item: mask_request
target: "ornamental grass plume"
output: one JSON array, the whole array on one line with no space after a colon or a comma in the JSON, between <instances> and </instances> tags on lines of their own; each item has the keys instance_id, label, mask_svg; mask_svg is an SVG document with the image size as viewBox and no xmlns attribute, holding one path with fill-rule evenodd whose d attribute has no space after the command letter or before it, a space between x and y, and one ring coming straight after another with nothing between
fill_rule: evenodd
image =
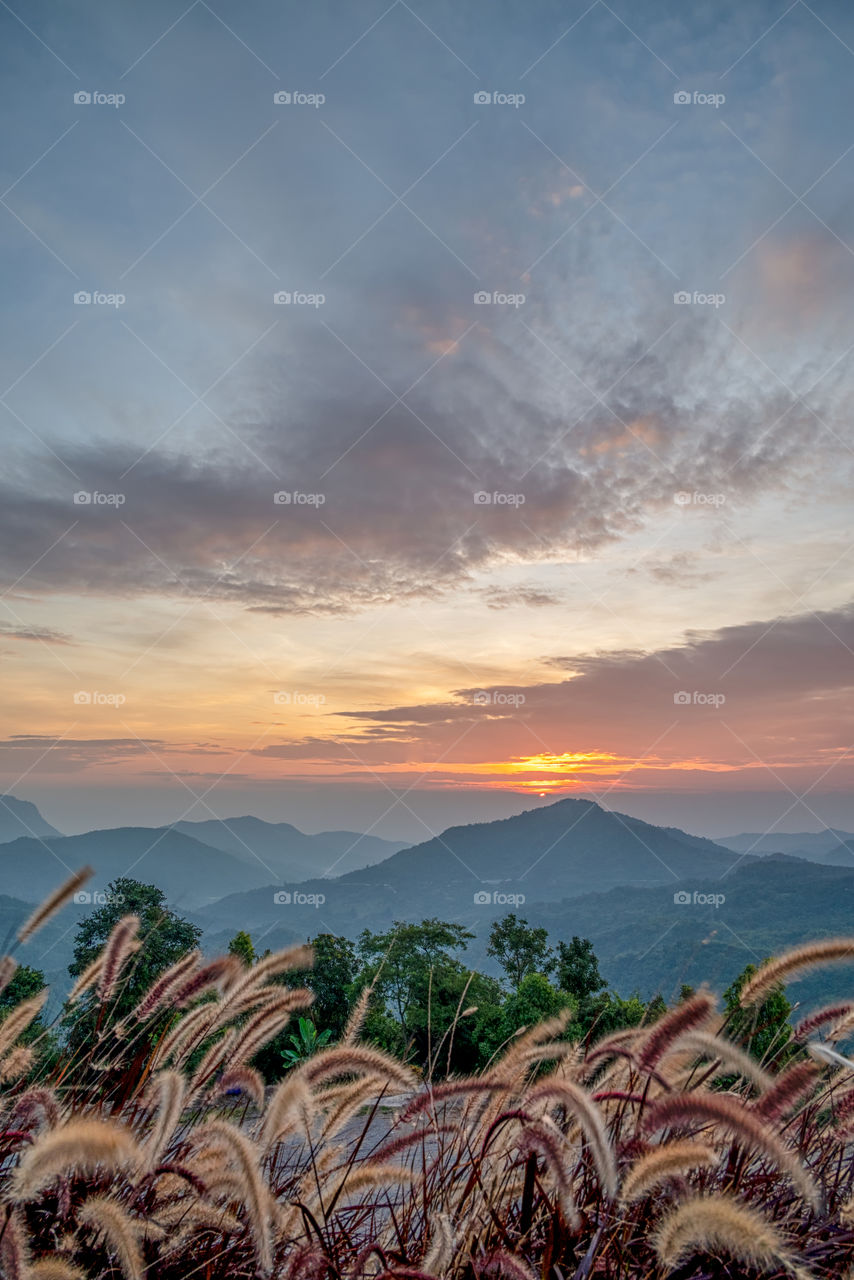
<instances>
[{"instance_id":1,"label":"ornamental grass plume","mask_svg":"<svg viewBox=\"0 0 854 1280\"><path fill-rule=\"evenodd\" d=\"M759 1003L772 988L797 973L801 973L823 965L843 962L854 963L854 938L838 938L807 944L793 949L781 956L762 965L743 987L740 997L740 1003L743 1008Z\"/></svg>"},{"instance_id":2,"label":"ornamental grass plume","mask_svg":"<svg viewBox=\"0 0 854 1280\"><path fill-rule=\"evenodd\" d=\"M77 1213L77 1219L81 1226L90 1228L102 1238L107 1251L118 1259L125 1280L143 1280L144 1268L138 1236L138 1223L126 1213L116 1201L104 1196L91 1196L84 1201Z\"/></svg>"},{"instance_id":3,"label":"ornamental grass plume","mask_svg":"<svg viewBox=\"0 0 854 1280\"><path fill-rule=\"evenodd\" d=\"M17 937L18 943L23 943L31 937L72 898L94 873L92 867L85 866L73 874L56 890L43 901L30 916L18 931Z\"/></svg>"},{"instance_id":4,"label":"ornamental grass plume","mask_svg":"<svg viewBox=\"0 0 854 1280\"><path fill-rule=\"evenodd\" d=\"M620 1190L620 1201L624 1204L629 1204L644 1197L670 1179L685 1178L693 1171L714 1168L719 1162L719 1153L709 1145L691 1140L677 1140L654 1148L638 1158L631 1166L624 1177Z\"/></svg>"},{"instance_id":5,"label":"ornamental grass plume","mask_svg":"<svg viewBox=\"0 0 854 1280\"><path fill-rule=\"evenodd\" d=\"M61 1177L72 1174L93 1175L98 1173L115 1174L131 1168L139 1162L139 1149L131 1133L114 1122L90 1119L77 1119L42 1134L37 1142L24 1153L10 1181L9 1196L14 1201L30 1201Z\"/></svg>"},{"instance_id":6,"label":"ornamental grass plume","mask_svg":"<svg viewBox=\"0 0 854 1280\"><path fill-rule=\"evenodd\" d=\"M394 1054L365 1041L367 994L358 999L341 1042L314 1052L268 1088L257 1067L276 1052L254 1057L311 991L303 948L290 948L249 967L233 957L220 963L191 952L158 976L117 1030L115 1000L127 970L103 971L111 944L122 954L115 933L83 983L110 993L94 1043L73 1049L56 1036L31 1031L42 995L7 1011L0 1032L0 1277L7 1280L366 1280L533 1280L660 1280L674 1267L685 1280L771 1280L854 1277L854 1063L830 1044L792 1042L761 1065L730 1040L704 991L649 1025L575 1037L565 1015L522 1030L497 1051L480 1074L440 1077L447 1055L431 1053L427 1081ZM839 1002L812 1029L833 1029L850 1011Z\"/></svg>"},{"instance_id":7,"label":"ornamental grass plume","mask_svg":"<svg viewBox=\"0 0 854 1280\"><path fill-rule=\"evenodd\" d=\"M664 1096L655 1100L645 1112L642 1121L642 1129L649 1134L665 1128L710 1124L729 1133L736 1141L747 1149L765 1156L786 1175L806 1202L816 1208L820 1198L816 1185L798 1158L760 1117L750 1110L738 1099L730 1095L699 1091Z\"/></svg>"},{"instance_id":8,"label":"ornamental grass plume","mask_svg":"<svg viewBox=\"0 0 854 1280\"><path fill-rule=\"evenodd\" d=\"M741 1265L762 1270L783 1266L791 1269L791 1263L784 1239L771 1223L756 1210L723 1195L694 1198L684 1201L664 1217L657 1230L653 1242L656 1254L664 1266L674 1269L698 1253L725 1253Z\"/></svg>"},{"instance_id":9,"label":"ornamental grass plume","mask_svg":"<svg viewBox=\"0 0 854 1280\"><path fill-rule=\"evenodd\" d=\"M103 950L103 960L98 974L97 987L98 999L102 1004L109 1000L114 991L123 967L132 954L139 949L140 943L137 936L140 922L136 915L129 915L120 919L113 928Z\"/></svg>"}]
</instances>

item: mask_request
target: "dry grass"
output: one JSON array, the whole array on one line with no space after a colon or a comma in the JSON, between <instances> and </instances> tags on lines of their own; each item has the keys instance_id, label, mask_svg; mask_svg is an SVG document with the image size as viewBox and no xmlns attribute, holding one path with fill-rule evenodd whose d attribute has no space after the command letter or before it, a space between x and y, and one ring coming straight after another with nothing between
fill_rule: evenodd
<instances>
[{"instance_id":1,"label":"dry grass","mask_svg":"<svg viewBox=\"0 0 854 1280\"><path fill-rule=\"evenodd\" d=\"M359 1040L360 1008L340 1046L323 1049L268 1091L250 1062L259 1047L310 1001L310 992L285 990L275 978L305 965L305 950L277 954L251 970L230 959L204 965L196 954L172 967L119 1028L110 1014L135 937L135 923L124 921L89 978L90 1001L100 1002L96 1040L77 1061L52 1064L49 1079L0 1072L0 1274L13 1280L227 1280L336 1280L500 1277L551 1280L741 1280L844 1276L854 1269L854 1153L849 1136L854 1108L854 1067L799 1058L781 1070L752 1063L728 1039L705 992L656 1023L582 1048L565 1039L562 1019L524 1031L482 1076L425 1086L407 1066ZM17 1040L41 1005L38 998L9 1013L0 1032L5 1060L27 1064ZM115 1066L132 1031L148 1049L133 1060L117 1092ZM803 949L795 965L838 959L836 951ZM384 1099L403 1093L408 1101L389 1116Z\"/></svg>"}]
</instances>

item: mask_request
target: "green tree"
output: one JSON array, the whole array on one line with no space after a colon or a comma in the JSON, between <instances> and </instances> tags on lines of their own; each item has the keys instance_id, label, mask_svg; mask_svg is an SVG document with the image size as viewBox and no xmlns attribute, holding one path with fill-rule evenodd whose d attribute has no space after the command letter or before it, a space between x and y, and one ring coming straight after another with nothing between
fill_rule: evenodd
<instances>
[{"instance_id":1,"label":"green tree","mask_svg":"<svg viewBox=\"0 0 854 1280\"><path fill-rule=\"evenodd\" d=\"M556 968L556 979L558 987L568 992L576 998L580 1005L601 991L606 984L599 971L598 962L590 940L574 935L570 943L559 941Z\"/></svg>"},{"instance_id":2,"label":"green tree","mask_svg":"<svg viewBox=\"0 0 854 1280\"><path fill-rule=\"evenodd\" d=\"M527 920L518 918L514 913L510 913L492 925L486 954L497 960L513 990L517 992L525 976L533 973L548 974L554 967L555 961L554 954L548 943L548 934L546 928L529 926Z\"/></svg>"},{"instance_id":3,"label":"green tree","mask_svg":"<svg viewBox=\"0 0 854 1280\"><path fill-rule=\"evenodd\" d=\"M456 954L475 936L462 926L433 918L417 923L396 922L387 932L376 933L366 930L360 935L358 950L362 965L357 985L359 989L373 983L373 998L365 1026L366 1035L391 1050L405 1056L414 1056L424 1067L428 1066L453 1023L469 976Z\"/></svg>"},{"instance_id":4,"label":"green tree","mask_svg":"<svg viewBox=\"0 0 854 1280\"><path fill-rule=\"evenodd\" d=\"M21 965L16 970L11 980L0 994L0 1021L4 1020L18 1004L39 994L45 987L45 977L42 971L26 965ZM17 1043L29 1044L44 1034L45 1030L41 1012L39 1013L26 1030L21 1033L17 1039Z\"/></svg>"},{"instance_id":5,"label":"green tree","mask_svg":"<svg viewBox=\"0 0 854 1280\"><path fill-rule=\"evenodd\" d=\"M521 980L517 990L510 995L503 1005L498 1031L499 1044L503 1044L514 1037L521 1029L530 1027L555 1016L567 1009L574 1013L577 1008L577 1001L569 993L554 986L543 973L529 972Z\"/></svg>"},{"instance_id":6,"label":"green tree","mask_svg":"<svg viewBox=\"0 0 854 1280\"><path fill-rule=\"evenodd\" d=\"M291 971L281 977L282 984L292 987L308 987L315 996L308 1018L316 1034L325 1036L325 1041L339 1039L344 1032L352 1005L352 994L358 971L358 963L354 944L346 938L324 932L313 939L314 963L310 969ZM286 1057L293 1047L291 1043L292 1033L287 1029L264 1046L253 1062L268 1081L275 1081L281 1076Z\"/></svg>"},{"instance_id":7,"label":"green tree","mask_svg":"<svg viewBox=\"0 0 854 1280\"><path fill-rule=\"evenodd\" d=\"M165 970L198 944L202 931L167 908L163 892L155 886L124 877L117 879L108 886L105 904L92 911L79 925L73 948L73 961L67 968L72 978L78 977L98 956L116 923L125 915L136 915L140 921L139 932L140 948L128 961L109 1011L109 1022L117 1021L131 1012L156 978ZM101 1031L104 1026L103 1015L99 1025L96 998L90 991L72 1008L65 1010L64 1023L69 1049L76 1051L94 1043L96 1024Z\"/></svg>"},{"instance_id":8,"label":"green tree","mask_svg":"<svg viewBox=\"0 0 854 1280\"><path fill-rule=\"evenodd\" d=\"M790 1016L793 1009L781 985L773 988L759 1006L742 1009L740 1005L740 995L745 984L757 971L757 966L749 964L724 993L724 1003L727 1020L726 1029L729 1036L740 1043L750 1054L760 1060L773 1059L782 1065L792 1054Z\"/></svg>"},{"instance_id":9,"label":"green tree","mask_svg":"<svg viewBox=\"0 0 854 1280\"><path fill-rule=\"evenodd\" d=\"M255 963L257 956L249 933L241 929L231 940L228 946L228 954L235 955L242 959L249 968Z\"/></svg>"}]
</instances>

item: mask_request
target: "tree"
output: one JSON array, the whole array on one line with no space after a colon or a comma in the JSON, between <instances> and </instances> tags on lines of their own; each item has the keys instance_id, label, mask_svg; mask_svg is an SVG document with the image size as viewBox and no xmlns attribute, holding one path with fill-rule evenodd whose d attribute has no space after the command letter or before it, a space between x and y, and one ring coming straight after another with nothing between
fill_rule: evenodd
<instances>
[{"instance_id":1,"label":"tree","mask_svg":"<svg viewBox=\"0 0 854 1280\"><path fill-rule=\"evenodd\" d=\"M45 974L38 969L22 964L16 969L12 978L0 994L0 1022L21 1002L30 999L45 989ZM40 1012L16 1039L17 1043L28 1044L45 1034L45 1028Z\"/></svg>"},{"instance_id":2,"label":"tree","mask_svg":"<svg viewBox=\"0 0 854 1280\"><path fill-rule=\"evenodd\" d=\"M419 923L396 922L388 932L376 933L366 930L360 935L358 950L363 966L357 984L360 989L373 983L373 997L365 1028L366 1035L391 1050L405 1056L412 1054L426 1067L453 1024L469 974L456 955L475 936L462 926L432 918Z\"/></svg>"},{"instance_id":3,"label":"tree","mask_svg":"<svg viewBox=\"0 0 854 1280\"><path fill-rule=\"evenodd\" d=\"M738 1041L753 1056L762 1061L773 1057L781 1066L793 1053L790 1043L791 1031L789 1020L792 1008L781 985L775 986L757 1007L742 1008L740 1004L741 993L745 984L757 971L757 966L749 964L724 993L727 1032L731 1038Z\"/></svg>"},{"instance_id":4,"label":"tree","mask_svg":"<svg viewBox=\"0 0 854 1280\"><path fill-rule=\"evenodd\" d=\"M240 930L231 940L228 946L228 954L238 956L249 968L254 964L257 957L250 935L245 930Z\"/></svg>"},{"instance_id":5,"label":"tree","mask_svg":"<svg viewBox=\"0 0 854 1280\"><path fill-rule=\"evenodd\" d=\"M501 920L494 923L490 932L487 954L495 959L503 970L513 990L517 992L525 976L533 973L548 974L555 966L554 954L548 943L548 933L544 927L530 927L526 919L518 919L515 913L509 913Z\"/></svg>"},{"instance_id":6,"label":"tree","mask_svg":"<svg viewBox=\"0 0 854 1280\"><path fill-rule=\"evenodd\" d=\"M180 917L166 906L164 894L158 887L129 878L118 878L108 886L105 904L86 917L78 928L73 949L73 961L67 968L72 978L78 977L98 956L116 923L125 915L136 915L140 921L138 935L142 945L127 964L109 1010L109 1021L117 1021L130 1013L157 977L200 942L201 930ZM97 1017L95 996L91 992L64 1015L69 1047L75 1049L93 1042Z\"/></svg>"},{"instance_id":7,"label":"tree","mask_svg":"<svg viewBox=\"0 0 854 1280\"><path fill-rule=\"evenodd\" d=\"M556 968L557 986L573 995L580 1005L600 991L606 984L599 971L598 962L591 941L574 935L570 943L559 941Z\"/></svg>"},{"instance_id":8,"label":"tree","mask_svg":"<svg viewBox=\"0 0 854 1280\"><path fill-rule=\"evenodd\" d=\"M555 1016L567 1009L574 1013L577 1003L569 993L554 986L545 975L539 972L529 972L522 978L516 991L510 995L502 1008L499 1031L499 1043L502 1044L511 1039L523 1028L530 1027Z\"/></svg>"},{"instance_id":9,"label":"tree","mask_svg":"<svg viewBox=\"0 0 854 1280\"><path fill-rule=\"evenodd\" d=\"M339 1039L344 1031L350 1014L353 986L357 977L358 963L354 944L345 937L324 933L313 938L314 964L310 969L289 971L278 980L284 985L295 987L309 987L315 998L307 1019L311 1023L314 1033L325 1037L324 1042ZM292 1049L290 1032L286 1029L264 1046L254 1060L254 1064L268 1081L276 1081L281 1075L284 1061Z\"/></svg>"}]
</instances>

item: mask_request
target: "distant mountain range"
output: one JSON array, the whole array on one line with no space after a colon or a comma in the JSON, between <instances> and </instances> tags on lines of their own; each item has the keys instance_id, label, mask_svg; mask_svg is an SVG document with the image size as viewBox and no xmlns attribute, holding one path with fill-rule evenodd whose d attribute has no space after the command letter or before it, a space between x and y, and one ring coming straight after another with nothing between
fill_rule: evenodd
<instances>
[{"instance_id":1,"label":"distant mountain range","mask_svg":"<svg viewBox=\"0 0 854 1280\"><path fill-rule=\"evenodd\" d=\"M720 838L717 843L738 853L749 853L759 856L777 853L831 865L850 866L854 869L854 833L828 828L818 833L745 833L737 836Z\"/></svg>"},{"instance_id":2,"label":"distant mountain range","mask_svg":"<svg viewBox=\"0 0 854 1280\"><path fill-rule=\"evenodd\" d=\"M264 928L282 921L282 906L288 906L288 921L307 929L319 913L336 932L349 933L364 927L379 929L395 918L439 917L480 921L503 914L524 902L553 901L620 887L678 886L686 879L724 875L740 857L708 840L671 829L666 830L603 808L591 801L568 799L506 819L451 828L427 842L402 850L382 862L325 883L313 878L299 886L306 904L295 894L284 904L270 885L215 902L202 914L211 927L224 927L227 920L244 913ZM313 904L322 896L322 909Z\"/></svg>"},{"instance_id":3,"label":"distant mountain range","mask_svg":"<svg viewBox=\"0 0 854 1280\"><path fill-rule=\"evenodd\" d=\"M249 816L152 828L124 827L61 837L31 805L6 796L0 806L10 838L0 845L0 898L0 925L16 923L71 870L90 862L97 872L87 892L96 893L122 874L159 885L173 908L202 926L208 950L221 949L242 928L264 947L275 948L328 931L356 938L362 929L385 930L395 920L418 920L432 916L461 923L477 935L466 956L474 967L491 968L485 947L492 922L511 910L548 930L553 942L577 934L592 939L606 979L624 994L676 994L681 982L727 985L746 964L805 939L851 932L854 907L854 835L841 831L776 836L742 835L717 842L640 821L585 800L567 799L499 821L456 827L412 848L345 830L308 835L287 823L268 823ZM94 903L73 903L22 959L61 977L73 940L71 913L81 917ZM815 994L833 995L824 978L806 981L798 988L806 1004ZM848 992L853 977L845 970L838 990ZM21 837L18 822L30 829Z\"/></svg>"},{"instance_id":4,"label":"distant mountain range","mask_svg":"<svg viewBox=\"0 0 854 1280\"><path fill-rule=\"evenodd\" d=\"M258 869L265 868L276 878L293 882L321 876L338 876L384 860L408 845L348 831L326 832L309 836L287 823L269 823L250 816L223 820L185 821L174 824L174 829L212 847L228 853Z\"/></svg>"},{"instance_id":5,"label":"distant mountain range","mask_svg":"<svg viewBox=\"0 0 854 1280\"><path fill-rule=\"evenodd\" d=\"M88 891L102 890L116 877L125 875L158 884L174 907L195 908L228 894L267 885L276 887L362 868L407 846L346 830L309 836L287 823L270 824L252 817L180 823L162 827L123 827L92 831L74 836L63 836L42 819L35 805L6 796L0 806L0 815L6 814L5 838L0 841L0 891L28 902L37 902L71 871L89 863L96 872Z\"/></svg>"}]
</instances>

